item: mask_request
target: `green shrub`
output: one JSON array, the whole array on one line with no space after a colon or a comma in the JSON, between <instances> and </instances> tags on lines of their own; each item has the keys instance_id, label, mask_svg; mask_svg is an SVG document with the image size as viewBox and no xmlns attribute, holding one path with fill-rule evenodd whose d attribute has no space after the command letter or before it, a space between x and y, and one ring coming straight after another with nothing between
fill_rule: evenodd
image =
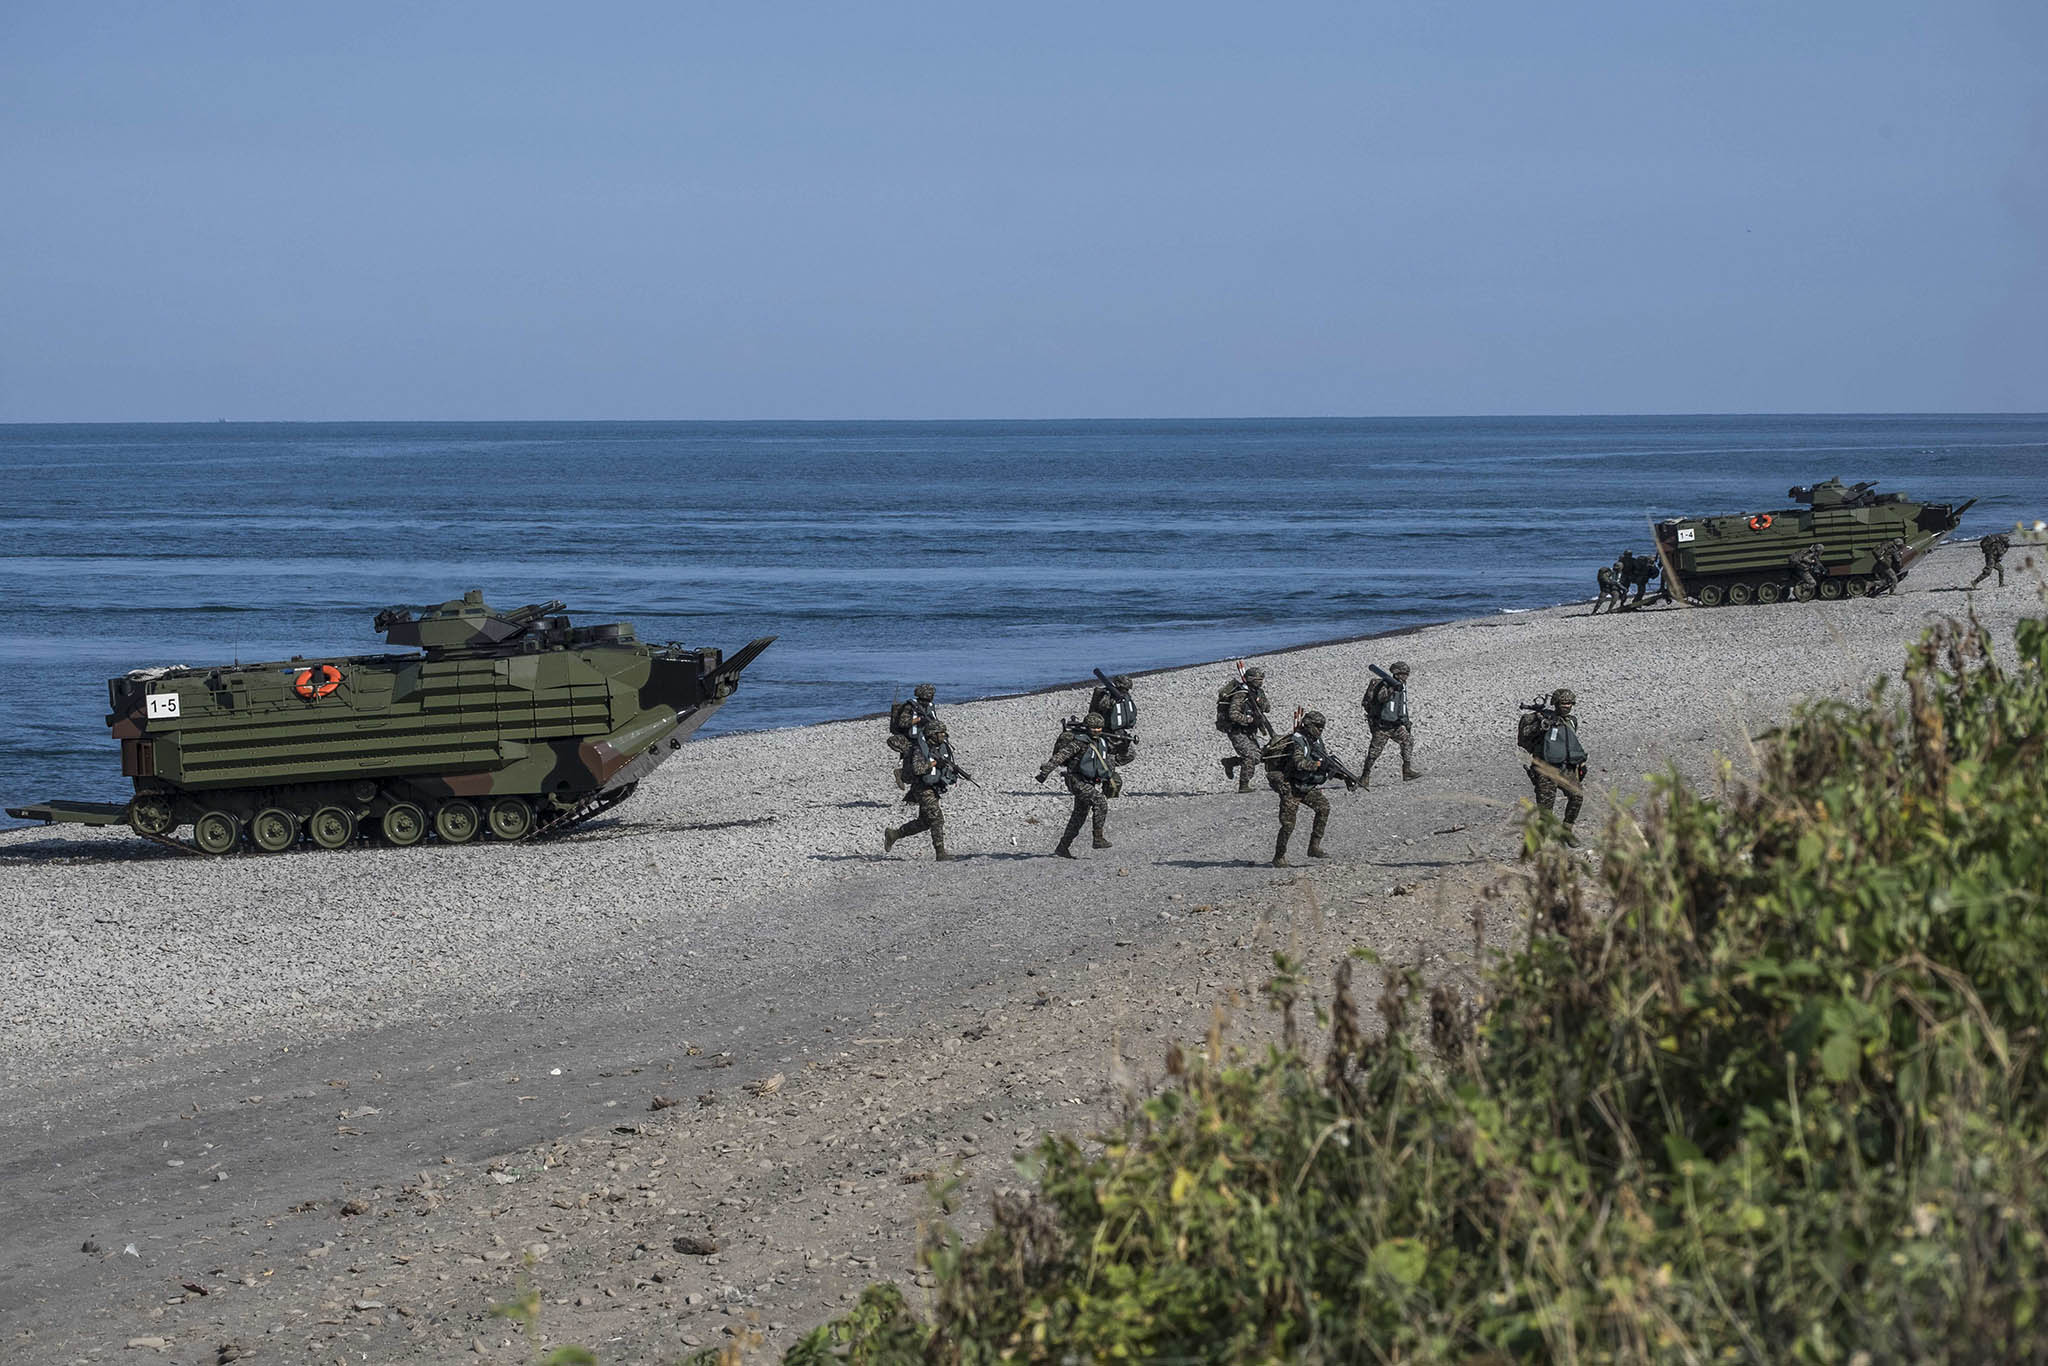
<instances>
[{"instance_id":1,"label":"green shrub","mask_svg":"<svg viewBox=\"0 0 2048 1366\"><path fill-rule=\"evenodd\" d=\"M1387 972L1377 1038L1360 1029L1348 963L1339 970L1320 1062L1293 1041L1294 965L1277 959L1273 998L1288 1015L1288 1043L1251 1057L1213 1035L1193 1057L1169 1056L1170 1086L1098 1147L1048 1138L1031 1163L1034 1193L998 1199L990 1232L972 1245L939 1224L923 1254L938 1283L929 1320L888 1287L793 1349L789 1362L1183 1361L2003 1361L2048 1359L2048 1201L2043 1029L2048 1022L2048 782L2048 622L2021 622L2018 665L2001 668L1977 625L1942 626L1910 654L1902 690L1880 684L1861 704L1812 703L1763 746L1758 780L1710 798L1668 775L1606 833L1597 883L1543 821L1525 830L1529 938L1471 1005L1404 972Z\"/></svg>"}]
</instances>

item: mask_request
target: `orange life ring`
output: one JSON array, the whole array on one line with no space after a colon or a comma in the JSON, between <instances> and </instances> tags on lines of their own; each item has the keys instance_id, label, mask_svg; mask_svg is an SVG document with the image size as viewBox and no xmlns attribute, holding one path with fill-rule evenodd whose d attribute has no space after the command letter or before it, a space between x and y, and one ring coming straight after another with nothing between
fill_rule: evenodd
<instances>
[{"instance_id":1,"label":"orange life ring","mask_svg":"<svg viewBox=\"0 0 2048 1366\"><path fill-rule=\"evenodd\" d=\"M294 686L296 692L302 699L315 700L332 694L339 686L342 676L340 670L331 663L305 668L297 675ZM316 674L320 681L315 682Z\"/></svg>"},{"instance_id":2,"label":"orange life ring","mask_svg":"<svg viewBox=\"0 0 2048 1366\"><path fill-rule=\"evenodd\" d=\"M1771 514L1766 513L1752 516L1748 521L1748 526L1753 530L1765 530L1771 526L1774 520Z\"/></svg>"}]
</instances>

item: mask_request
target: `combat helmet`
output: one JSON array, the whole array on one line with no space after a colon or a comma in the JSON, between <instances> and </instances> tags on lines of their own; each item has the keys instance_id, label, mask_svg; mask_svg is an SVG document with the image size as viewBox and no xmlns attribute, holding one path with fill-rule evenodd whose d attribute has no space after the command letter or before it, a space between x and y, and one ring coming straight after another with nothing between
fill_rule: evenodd
<instances>
[{"instance_id":1,"label":"combat helmet","mask_svg":"<svg viewBox=\"0 0 2048 1366\"><path fill-rule=\"evenodd\" d=\"M1118 691L1128 693L1132 686L1132 677L1127 674L1119 674L1111 678L1111 684Z\"/></svg>"},{"instance_id":2,"label":"combat helmet","mask_svg":"<svg viewBox=\"0 0 2048 1366\"><path fill-rule=\"evenodd\" d=\"M1084 729L1093 731L1103 729L1106 723L1104 718L1100 713L1091 711L1084 718L1082 724Z\"/></svg>"},{"instance_id":3,"label":"combat helmet","mask_svg":"<svg viewBox=\"0 0 2048 1366\"><path fill-rule=\"evenodd\" d=\"M925 729L926 736L933 739L943 740L947 738L948 732L945 721L935 719Z\"/></svg>"},{"instance_id":4,"label":"combat helmet","mask_svg":"<svg viewBox=\"0 0 2048 1366\"><path fill-rule=\"evenodd\" d=\"M1552 707L1562 710L1574 707L1576 700L1576 694L1572 689L1561 688L1553 691L1549 699Z\"/></svg>"},{"instance_id":5,"label":"combat helmet","mask_svg":"<svg viewBox=\"0 0 2048 1366\"><path fill-rule=\"evenodd\" d=\"M1389 672L1396 677L1405 678L1411 674L1411 666L1405 661L1397 660L1390 667Z\"/></svg>"},{"instance_id":6,"label":"combat helmet","mask_svg":"<svg viewBox=\"0 0 2048 1366\"><path fill-rule=\"evenodd\" d=\"M913 695L918 702L929 703L935 699L935 686L930 683L921 683L915 687Z\"/></svg>"},{"instance_id":7,"label":"combat helmet","mask_svg":"<svg viewBox=\"0 0 2048 1366\"><path fill-rule=\"evenodd\" d=\"M1299 724L1302 729L1318 731L1322 730L1327 723L1324 715L1319 711L1311 710L1303 715Z\"/></svg>"},{"instance_id":8,"label":"combat helmet","mask_svg":"<svg viewBox=\"0 0 2048 1366\"><path fill-rule=\"evenodd\" d=\"M1257 665L1244 670L1243 677L1245 682L1255 686L1262 683L1265 677L1265 670Z\"/></svg>"}]
</instances>

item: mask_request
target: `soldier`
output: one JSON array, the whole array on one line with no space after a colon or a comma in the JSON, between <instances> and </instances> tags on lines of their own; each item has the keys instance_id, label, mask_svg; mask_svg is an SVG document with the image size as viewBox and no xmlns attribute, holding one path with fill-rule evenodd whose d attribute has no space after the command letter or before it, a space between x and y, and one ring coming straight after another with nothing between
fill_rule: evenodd
<instances>
[{"instance_id":1,"label":"soldier","mask_svg":"<svg viewBox=\"0 0 2048 1366\"><path fill-rule=\"evenodd\" d=\"M1980 537L1979 547L1984 559L1984 567L1968 587L1973 588L1996 571L1998 578L1998 586L2002 588L2004 584L2002 560L2010 547L2010 537L2001 533Z\"/></svg>"},{"instance_id":2,"label":"soldier","mask_svg":"<svg viewBox=\"0 0 2048 1366\"><path fill-rule=\"evenodd\" d=\"M1234 680L1218 694L1216 728L1224 732L1235 754L1220 761L1226 775L1236 774L1240 793L1250 791L1253 772L1260 761L1261 749L1257 739L1260 734L1273 735L1273 730L1268 715L1270 703L1263 689L1264 669L1255 666L1244 671L1241 680Z\"/></svg>"},{"instance_id":3,"label":"soldier","mask_svg":"<svg viewBox=\"0 0 2048 1366\"><path fill-rule=\"evenodd\" d=\"M1120 792L1121 782L1101 714L1090 711L1079 729L1065 728L1049 759L1042 764L1035 779L1042 784L1055 768L1063 768L1065 785L1075 801L1069 820L1055 851L1059 857L1076 858L1070 845L1084 823L1092 818L1093 848L1102 849L1113 847L1105 832L1109 799Z\"/></svg>"},{"instance_id":4,"label":"soldier","mask_svg":"<svg viewBox=\"0 0 2048 1366\"><path fill-rule=\"evenodd\" d=\"M941 797L955 782L972 776L957 764L944 721L934 719L922 726L904 758L901 775L908 790L902 800L917 805L918 817L899 827L884 827L884 848L887 853L898 840L929 830L937 862L952 859L945 846Z\"/></svg>"},{"instance_id":5,"label":"soldier","mask_svg":"<svg viewBox=\"0 0 2048 1366\"><path fill-rule=\"evenodd\" d=\"M1368 686L1361 703L1366 713L1371 740L1358 785L1369 790L1370 769L1391 741L1400 747L1403 781L1423 776L1414 768L1412 734L1406 689L1411 670L1406 661L1396 661L1386 673L1373 666L1373 672L1379 676Z\"/></svg>"},{"instance_id":6,"label":"soldier","mask_svg":"<svg viewBox=\"0 0 2048 1366\"><path fill-rule=\"evenodd\" d=\"M900 790L906 785L902 762L915 746L917 738L936 718L934 684L922 683L914 688L913 699L896 704L890 715L890 734L885 743L900 757L895 777Z\"/></svg>"},{"instance_id":7,"label":"soldier","mask_svg":"<svg viewBox=\"0 0 2048 1366\"><path fill-rule=\"evenodd\" d=\"M1892 538L1880 546L1874 553L1874 572L1881 585L1872 592L1896 593L1905 572L1906 541L1898 538Z\"/></svg>"},{"instance_id":8,"label":"soldier","mask_svg":"<svg viewBox=\"0 0 2048 1366\"><path fill-rule=\"evenodd\" d=\"M1603 606L1610 606L1610 610L1619 610L1626 594L1623 584L1623 569L1621 561L1609 566L1602 566L1595 572L1598 591L1592 614L1599 614Z\"/></svg>"},{"instance_id":9,"label":"soldier","mask_svg":"<svg viewBox=\"0 0 2048 1366\"><path fill-rule=\"evenodd\" d=\"M1517 744L1531 756L1526 768L1533 784L1536 805L1545 812L1551 812L1560 786L1567 793L1563 817L1568 841L1577 843L1571 829L1581 811L1583 800L1583 782L1587 769L1587 757L1580 742L1572 714L1576 699L1574 691L1560 688L1551 693L1546 703L1524 704L1517 728Z\"/></svg>"},{"instance_id":10,"label":"soldier","mask_svg":"<svg viewBox=\"0 0 2048 1366\"><path fill-rule=\"evenodd\" d=\"M1624 596L1630 588L1634 588L1634 599L1622 605L1627 610L1635 610L1642 602L1650 582L1659 573L1659 564L1655 556L1639 556L1625 549L1618 564Z\"/></svg>"},{"instance_id":11,"label":"soldier","mask_svg":"<svg viewBox=\"0 0 2048 1366\"><path fill-rule=\"evenodd\" d=\"M1809 597L1819 592L1819 577L1829 573L1824 561L1825 545L1816 542L1788 557L1787 564L1796 577L1795 592L1803 590Z\"/></svg>"},{"instance_id":12,"label":"soldier","mask_svg":"<svg viewBox=\"0 0 2048 1366\"><path fill-rule=\"evenodd\" d=\"M1318 788L1332 776L1342 779L1350 789L1356 789L1360 782L1328 751L1322 740L1326 720L1320 711L1309 711L1300 718L1292 732L1272 747L1276 754L1271 763L1279 796L1279 826L1272 866L1288 867L1286 856L1300 806L1308 806L1315 814L1307 853L1311 858L1329 857L1321 845L1330 814L1329 800Z\"/></svg>"},{"instance_id":13,"label":"soldier","mask_svg":"<svg viewBox=\"0 0 2048 1366\"><path fill-rule=\"evenodd\" d=\"M1133 693L1131 675L1119 674L1099 684L1091 698L1089 711L1102 717L1111 755L1119 767L1126 766L1134 760L1138 741L1135 731L1137 710ZM1103 676L1098 668L1096 675L1100 680Z\"/></svg>"}]
</instances>

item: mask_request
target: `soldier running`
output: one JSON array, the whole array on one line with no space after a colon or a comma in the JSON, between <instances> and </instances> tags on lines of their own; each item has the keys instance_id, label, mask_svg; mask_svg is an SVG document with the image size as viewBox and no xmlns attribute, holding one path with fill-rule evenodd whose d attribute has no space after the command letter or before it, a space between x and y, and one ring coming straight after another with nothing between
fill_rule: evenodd
<instances>
[{"instance_id":1,"label":"soldier running","mask_svg":"<svg viewBox=\"0 0 2048 1366\"><path fill-rule=\"evenodd\" d=\"M1563 818L1568 842L1577 843L1571 830L1582 808L1587 756L1580 742L1573 713L1577 695L1570 689L1553 690L1546 702L1524 704L1517 728L1517 745L1530 755L1526 768L1534 788L1535 805L1546 813L1551 813L1560 787L1567 794Z\"/></svg>"},{"instance_id":2,"label":"soldier running","mask_svg":"<svg viewBox=\"0 0 2048 1366\"><path fill-rule=\"evenodd\" d=\"M1119 674L1100 683L1091 697L1089 711L1102 717L1111 756L1119 767L1126 766L1134 760L1138 741L1135 729L1137 710L1132 688L1132 677L1126 674ZM1099 680L1104 677L1098 668L1096 675Z\"/></svg>"},{"instance_id":3,"label":"soldier running","mask_svg":"<svg viewBox=\"0 0 2048 1366\"><path fill-rule=\"evenodd\" d=\"M1411 670L1406 661L1395 661L1389 671L1382 672L1375 666L1371 666L1377 677L1368 687L1361 702L1366 714L1371 740L1359 779L1359 786L1368 789L1371 768L1390 742L1397 744L1401 755L1403 780L1412 780L1423 776L1414 766L1411 722L1406 689Z\"/></svg>"},{"instance_id":4,"label":"soldier running","mask_svg":"<svg viewBox=\"0 0 2048 1366\"><path fill-rule=\"evenodd\" d=\"M2001 560L2010 548L2011 538L2001 532L1981 537L1978 544L1984 560L1984 567L1968 587L1973 588L1996 571L1999 588L2005 586Z\"/></svg>"},{"instance_id":5,"label":"soldier running","mask_svg":"<svg viewBox=\"0 0 2048 1366\"><path fill-rule=\"evenodd\" d=\"M1810 597L1819 593L1819 577L1827 575L1828 570L1824 560L1826 546L1816 542L1788 557L1787 564L1796 577L1795 593L1803 592Z\"/></svg>"},{"instance_id":6,"label":"soldier running","mask_svg":"<svg viewBox=\"0 0 2048 1366\"><path fill-rule=\"evenodd\" d=\"M1326 748L1322 740L1326 720L1319 711L1309 711L1298 721L1293 731L1273 747L1277 752L1272 762L1279 792L1279 826L1272 867L1289 867L1286 856L1300 807L1306 805L1315 813L1307 854L1314 858L1329 857L1321 845L1331 812L1328 799L1318 788L1332 776L1344 780L1348 788L1355 789L1360 783Z\"/></svg>"},{"instance_id":7,"label":"soldier running","mask_svg":"<svg viewBox=\"0 0 2048 1366\"><path fill-rule=\"evenodd\" d=\"M1626 595L1622 580L1622 564L1618 561L1612 565L1603 565L1596 572L1598 592L1592 611L1597 616L1605 605L1612 611L1619 611Z\"/></svg>"},{"instance_id":8,"label":"soldier running","mask_svg":"<svg viewBox=\"0 0 2048 1366\"><path fill-rule=\"evenodd\" d=\"M1226 775L1237 775L1239 792L1250 792L1253 773L1260 761L1261 749L1258 740L1259 734L1272 735L1273 729L1268 716L1270 703L1263 689L1264 669L1255 666L1244 671L1241 679L1225 685L1218 697L1216 727L1226 735L1235 754L1220 760Z\"/></svg>"},{"instance_id":9,"label":"soldier running","mask_svg":"<svg viewBox=\"0 0 2048 1366\"><path fill-rule=\"evenodd\" d=\"M1063 732L1050 757L1041 766L1035 779L1042 784L1055 768L1064 768L1064 782L1075 802L1067 824L1054 852L1061 857L1073 859L1072 843L1084 823L1092 819L1092 844L1097 850L1113 847L1105 832L1109 799L1120 791L1121 783L1101 714L1090 711L1077 731L1070 727Z\"/></svg>"},{"instance_id":10,"label":"soldier running","mask_svg":"<svg viewBox=\"0 0 2048 1366\"><path fill-rule=\"evenodd\" d=\"M944 721L934 719L923 726L904 758L901 775L907 790L902 800L917 805L919 815L901 827L884 827L885 853L899 840L929 830L937 862L952 859L946 848L941 797L958 780L973 777L957 764Z\"/></svg>"},{"instance_id":11,"label":"soldier running","mask_svg":"<svg viewBox=\"0 0 2048 1366\"><path fill-rule=\"evenodd\" d=\"M889 725L890 733L885 743L899 756L895 782L901 790L906 784L902 762L916 745L917 738L936 718L934 684L922 683L915 687L912 699L899 703L892 708Z\"/></svg>"}]
</instances>

